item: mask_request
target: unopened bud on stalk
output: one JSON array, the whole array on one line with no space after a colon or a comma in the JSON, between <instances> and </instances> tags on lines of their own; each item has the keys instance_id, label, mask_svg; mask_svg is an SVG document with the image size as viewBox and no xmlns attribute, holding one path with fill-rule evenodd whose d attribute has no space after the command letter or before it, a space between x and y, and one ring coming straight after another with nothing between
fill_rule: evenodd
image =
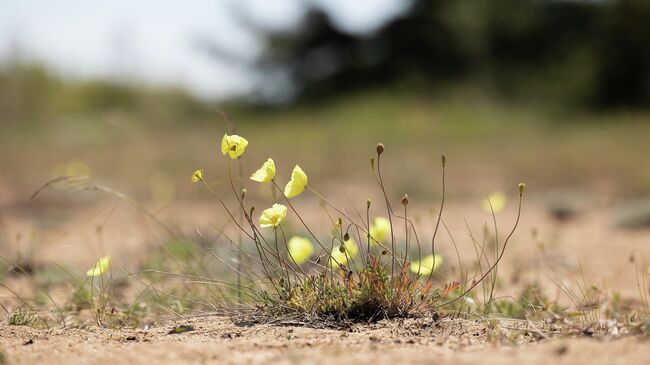
<instances>
[{"instance_id":1,"label":"unopened bud on stalk","mask_svg":"<svg viewBox=\"0 0 650 365\"><path fill-rule=\"evenodd\" d=\"M336 224L338 226L336 227L341 227L342 225L342 219L339 217Z\"/></svg>"},{"instance_id":2,"label":"unopened bud on stalk","mask_svg":"<svg viewBox=\"0 0 650 365\"><path fill-rule=\"evenodd\" d=\"M526 185L523 183L519 183L519 186L518 184L520 195L523 195L524 191L525 191Z\"/></svg>"},{"instance_id":3,"label":"unopened bud on stalk","mask_svg":"<svg viewBox=\"0 0 650 365\"><path fill-rule=\"evenodd\" d=\"M387 250L383 250L381 253L381 255L386 255L387 254Z\"/></svg>"},{"instance_id":4,"label":"unopened bud on stalk","mask_svg":"<svg viewBox=\"0 0 650 365\"><path fill-rule=\"evenodd\" d=\"M344 241L348 241L350 238L349 234L346 232L343 237Z\"/></svg>"},{"instance_id":5,"label":"unopened bud on stalk","mask_svg":"<svg viewBox=\"0 0 650 365\"><path fill-rule=\"evenodd\" d=\"M247 192L247 191L245 188L241 190L241 199L244 200Z\"/></svg>"},{"instance_id":6,"label":"unopened bud on stalk","mask_svg":"<svg viewBox=\"0 0 650 365\"><path fill-rule=\"evenodd\" d=\"M383 144L382 143L378 143L376 147L376 151L378 155L380 155L384 152L385 148Z\"/></svg>"},{"instance_id":7,"label":"unopened bud on stalk","mask_svg":"<svg viewBox=\"0 0 650 365\"><path fill-rule=\"evenodd\" d=\"M405 194L401 200L402 205L406 206L407 204L408 206L409 201L408 194Z\"/></svg>"},{"instance_id":8,"label":"unopened bud on stalk","mask_svg":"<svg viewBox=\"0 0 650 365\"><path fill-rule=\"evenodd\" d=\"M371 168L374 172L375 165L375 161L374 158L371 158L370 161Z\"/></svg>"},{"instance_id":9,"label":"unopened bud on stalk","mask_svg":"<svg viewBox=\"0 0 650 365\"><path fill-rule=\"evenodd\" d=\"M367 199L367 208L369 209L371 205L371 200L369 199Z\"/></svg>"},{"instance_id":10,"label":"unopened bud on stalk","mask_svg":"<svg viewBox=\"0 0 650 365\"><path fill-rule=\"evenodd\" d=\"M446 155L442 155L441 157L442 165L443 169L446 165L446 159L447 161Z\"/></svg>"},{"instance_id":11,"label":"unopened bud on stalk","mask_svg":"<svg viewBox=\"0 0 650 365\"><path fill-rule=\"evenodd\" d=\"M339 250L341 253L345 253L346 249L345 245L341 245L339 246Z\"/></svg>"}]
</instances>

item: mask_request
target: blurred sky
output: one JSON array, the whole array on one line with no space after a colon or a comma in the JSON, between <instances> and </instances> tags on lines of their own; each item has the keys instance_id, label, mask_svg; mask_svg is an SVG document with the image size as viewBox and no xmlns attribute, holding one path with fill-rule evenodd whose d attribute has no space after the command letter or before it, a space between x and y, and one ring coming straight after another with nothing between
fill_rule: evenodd
<instances>
[{"instance_id":1,"label":"blurred sky","mask_svg":"<svg viewBox=\"0 0 650 365\"><path fill-rule=\"evenodd\" d=\"M151 83L177 84L187 88L196 95L209 98L243 94L255 87L255 80L250 72L236 63L213 60L198 45L200 39L209 39L241 59L253 59L261 50L263 45L258 37L239 22L233 14L242 13L264 27L275 28L292 28L300 19L309 3L327 10L342 29L351 32L370 32L380 26L385 20L406 9L410 2L406 0L198 0L190 1L156 0L39 0L0 0L0 62L10 62L18 57L23 61L41 61L53 70L66 76L83 77L114 77Z\"/></svg>"}]
</instances>

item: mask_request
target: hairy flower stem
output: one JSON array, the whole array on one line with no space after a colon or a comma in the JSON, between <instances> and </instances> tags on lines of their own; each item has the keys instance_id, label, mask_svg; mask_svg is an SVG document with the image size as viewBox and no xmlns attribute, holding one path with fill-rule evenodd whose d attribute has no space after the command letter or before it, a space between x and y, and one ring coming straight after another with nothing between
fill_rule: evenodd
<instances>
[{"instance_id":1,"label":"hairy flower stem","mask_svg":"<svg viewBox=\"0 0 650 365\"><path fill-rule=\"evenodd\" d=\"M435 242L436 238L439 228L441 222L443 209L444 209L446 193L445 172L446 163L445 162L446 159L443 155L442 162L443 160L442 167L442 195L440 207L438 211L438 215L431 242L431 254L434 255L433 264L434 268L436 263L435 250ZM429 273L428 279L427 277L427 282L431 281L434 270Z\"/></svg>"},{"instance_id":2,"label":"hairy flower stem","mask_svg":"<svg viewBox=\"0 0 650 365\"><path fill-rule=\"evenodd\" d=\"M523 198L523 192L520 192L519 196L518 211L516 220L514 225L508 236L506 238L504 242L501 250L496 260L493 264L478 280L474 281L472 285L468 288L463 291L459 296L449 301L442 304L436 306L435 308L439 308L453 303L462 298L472 290L478 285L497 267L503 256L505 252L508 243L510 239L513 235L519 223L521 215L521 211Z\"/></svg>"}]
</instances>

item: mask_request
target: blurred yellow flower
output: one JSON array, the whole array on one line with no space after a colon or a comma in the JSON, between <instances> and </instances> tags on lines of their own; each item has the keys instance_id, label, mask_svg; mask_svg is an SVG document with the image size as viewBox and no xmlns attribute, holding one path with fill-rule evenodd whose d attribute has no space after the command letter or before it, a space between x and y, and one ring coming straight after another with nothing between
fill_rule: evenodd
<instances>
[{"instance_id":1,"label":"blurred yellow flower","mask_svg":"<svg viewBox=\"0 0 650 365\"><path fill-rule=\"evenodd\" d=\"M292 171L291 180L285 185L284 193L287 198L291 198L296 196L303 192L308 182L307 174L302 170L297 164Z\"/></svg>"},{"instance_id":2,"label":"blurred yellow flower","mask_svg":"<svg viewBox=\"0 0 650 365\"><path fill-rule=\"evenodd\" d=\"M254 172L250 178L251 180L259 182L269 182L273 180L275 176L276 172L275 165L273 159L269 158L256 172Z\"/></svg>"},{"instance_id":3,"label":"blurred yellow flower","mask_svg":"<svg viewBox=\"0 0 650 365\"><path fill-rule=\"evenodd\" d=\"M197 169L193 174L190 181L195 182L203 181L203 169Z\"/></svg>"},{"instance_id":4,"label":"blurred yellow flower","mask_svg":"<svg viewBox=\"0 0 650 365\"><path fill-rule=\"evenodd\" d=\"M411 263L410 268L411 272L416 273L414 274L428 275L432 272L437 270L441 265L443 261L443 257L437 254L435 255L429 255L419 261L415 261Z\"/></svg>"},{"instance_id":5,"label":"blurred yellow flower","mask_svg":"<svg viewBox=\"0 0 650 365\"><path fill-rule=\"evenodd\" d=\"M87 277L94 277L103 275L109 269L110 265L110 259L111 261L110 254L99 259L95 265L86 272Z\"/></svg>"},{"instance_id":6,"label":"blurred yellow flower","mask_svg":"<svg viewBox=\"0 0 650 365\"><path fill-rule=\"evenodd\" d=\"M290 257L294 260L296 264L300 265L308 260L314 252L314 248L311 242L307 239L302 237L294 236L288 242L288 249Z\"/></svg>"},{"instance_id":7,"label":"blurred yellow flower","mask_svg":"<svg viewBox=\"0 0 650 365\"><path fill-rule=\"evenodd\" d=\"M77 159L78 160L73 160L68 163L66 167L66 176L89 176L91 172L89 167L86 163L82 161Z\"/></svg>"},{"instance_id":8,"label":"blurred yellow flower","mask_svg":"<svg viewBox=\"0 0 650 365\"><path fill-rule=\"evenodd\" d=\"M505 195L501 192L493 192L484 199L482 203L482 209L487 212L490 213L494 212L495 214L498 213L504 209L507 200Z\"/></svg>"},{"instance_id":9,"label":"blurred yellow flower","mask_svg":"<svg viewBox=\"0 0 650 365\"><path fill-rule=\"evenodd\" d=\"M344 245L338 247L334 247L333 252L332 250L330 261L330 265L335 266L342 265L346 264L349 260L353 259L358 253L358 247L356 243L353 239L349 239Z\"/></svg>"},{"instance_id":10,"label":"blurred yellow flower","mask_svg":"<svg viewBox=\"0 0 650 365\"><path fill-rule=\"evenodd\" d=\"M273 227L277 227L286 216L287 211L287 207L281 204L273 204L273 206L263 211L261 215L259 219L260 226L264 228Z\"/></svg>"},{"instance_id":11,"label":"blurred yellow flower","mask_svg":"<svg viewBox=\"0 0 650 365\"><path fill-rule=\"evenodd\" d=\"M249 142L244 138L240 136L236 135L230 135L224 134L221 144L221 150L223 155L229 154L231 159L236 159L241 156L244 152Z\"/></svg>"},{"instance_id":12,"label":"blurred yellow flower","mask_svg":"<svg viewBox=\"0 0 650 365\"><path fill-rule=\"evenodd\" d=\"M391 231L390 221L386 218L382 217L376 217L371 225L369 229L369 233L372 239L370 244L374 244L378 242L384 241L387 238Z\"/></svg>"}]
</instances>

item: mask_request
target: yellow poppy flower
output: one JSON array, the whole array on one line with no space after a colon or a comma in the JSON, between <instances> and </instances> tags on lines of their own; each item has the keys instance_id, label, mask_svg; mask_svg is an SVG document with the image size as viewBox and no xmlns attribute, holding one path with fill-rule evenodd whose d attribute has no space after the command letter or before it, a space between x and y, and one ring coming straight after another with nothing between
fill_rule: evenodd
<instances>
[{"instance_id":1,"label":"yellow poppy flower","mask_svg":"<svg viewBox=\"0 0 650 365\"><path fill-rule=\"evenodd\" d=\"M224 134L221 144L221 150L223 155L229 154L231 159L236 159L241 156L244 152L249 142L244 138L240 136L236 135L230 135Z\"/></svg>"},{"instance_id":2,"label":"yellow poppy flower","mask_svg":"<svg viewBox=\"0 0 650 365\"><path fill-rule=\"evenodd\" d=\"M297 164L292 171L291 180L285 185L284 193L287 198L291 198L296 196L303 192L308 182L307 174L302 170Z\"/></svg>"},{"instance_id":3,"label":"yellow poppy flower","mask_svg":"<svg viewBox=\"0 0 650 365\"><path fill-rule=\"evenodd\" d=\"M391 231L390 221L386 218L382 217L377 217L372 224L369 229L369 233L372 239L370 244L383 241L387 238Z\"/></svg>"},{"instance_id":4,"label":"yellow poppy flower","mask_svg":"<svg viewBox=\"0 0 650 365\"><path fill-rule=\"evenodd\" d=\"M86 272L87 277L94 277L103 275L109 269L110 265L110 259L111 261L110 254L99 259L95 265Z\"/></svg>"},{"instance_id":5,"label":"yellow poppy flower","mask_svg":"<svg viewBox=\"0 0 650 365\"><path fill-rule=\"evenodd\" d=\"M197 169L193 174L190 181L195 182L203 181L203 170L201 169Z\"/></svg>"},{"instance_id":6,"label":"yellow poppy flower","mask_svg":"<svg viewBox=\"0 0 650 365\"><path fill-rule=\"evenodd\" d=\"M288 242L289 258L294 260L296 264L300 265L308 260L314 252L314 248L311 242L307 239L302 237L294 236Z\"/></svg>"},{"instance_id":7,"label":"yellow poppy flower","mask_svg":"<svg viewBox=\"0 0 650 365\"><path fill-rule=\"evenodd\" d=\"M251 180L259 182L268 182L272 181L275 176L276 172L274 161L270 158L255 172L254 172L250 178Z\"/></svg>"},{"instance_id":8,"label":"yellow poppy flower","mask_svg":"<svg viewBox=\"0 0 650 365\"><path fill-rule=\"evenodd\" d=\"M281 204L273 204L273 206L263 211L259 219L260 226L264 228L273 227L277 227L286 216L287 211L287 207Z\"/></svg>"},{"instance_id":9,"label":"yellow poppy flower","mask_svg":"<svg viewBox=\"0 0 650 365\"><path fill-rule=\"evenodd\" d=\"M358 247L356 243L353 239L348 239L343 246L343 250L341 250L341 246L334 248L331 254L330 265L334 266L343 265L347 264L348 260L353 259L358 253Z\"/></svg>"},{"instance_id":10,"label":"yellow poppy flower","mask_svg":"<svg viewBox=\"0 0 650 365\"><path fill-rule=\"evenodd\" d=\"M410 268L411 272L415 273L415 274L428 275L432 272L437 270L441 265L443 261L443 257L437 254L435 255L429 255L420 261L415 261L410 264Z\"/></svg>"},{"instance_id":11,"label":"yellow poppy flower","mask_svg":"<svg viewBox=\"0 0 650 365\"><path fill-rule=\"evenodd\" d=\"M496 214L503 210L506 204L507 199L505 195L501 192L493 192L484 199L482 203L482 209L488 213L492 213L492 210Z\"/></svg>"}]
</instances>

